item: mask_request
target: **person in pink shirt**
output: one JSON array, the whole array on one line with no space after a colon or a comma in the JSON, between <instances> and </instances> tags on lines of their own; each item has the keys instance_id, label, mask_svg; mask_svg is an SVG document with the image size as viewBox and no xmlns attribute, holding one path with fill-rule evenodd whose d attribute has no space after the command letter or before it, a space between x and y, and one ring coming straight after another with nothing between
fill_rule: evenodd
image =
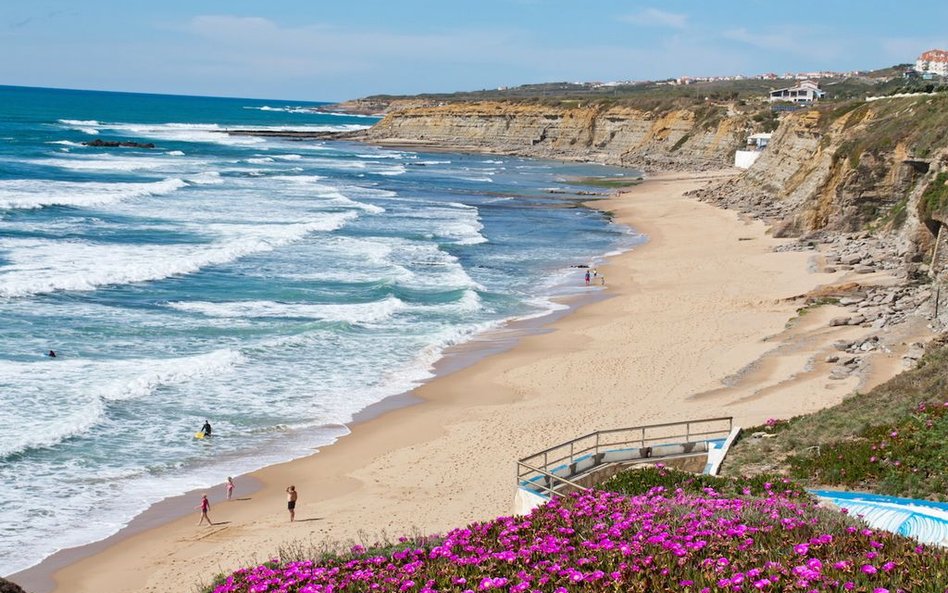
<instances>
[{"instance_id":1,"label":"person in pink shirt","mask_svg":"<svg viewBox=\"0 0 948 593\"><path fill-rule=\"evenodd\" d=\"M210 508L210 504L206 494L203 494L200 504L197 508L199 508L201 512L201 517L198 524L199 526L206 520L209 525L213 525L213 523L208 516L208 512Z\"/></svg>"},{"instance_id":2,"label":"person in pink shirt","mask_svg":"<svg viewBox=\"0 0 948 593\"><path fill-rule=\"evenodd\" d=\"M226 484L226 497L228 501L232 499L232 495L235 487L234 481L233 481L232 477L228 477Z\"/></svg>"}]
</instances>

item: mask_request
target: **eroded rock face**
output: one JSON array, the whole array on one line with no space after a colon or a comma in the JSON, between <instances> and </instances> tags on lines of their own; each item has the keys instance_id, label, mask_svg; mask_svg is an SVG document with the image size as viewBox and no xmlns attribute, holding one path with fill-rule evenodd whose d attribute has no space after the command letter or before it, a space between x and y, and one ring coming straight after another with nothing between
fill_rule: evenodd
<instances>
[{"instance_id":1,"label":"eroded rock face","mask_svg":"<svg viewBox=\"0 0 948 593\"><path fill-rule=\"evenodd\" d=\"M710 106L697 109L680 109L659 113L625 107L563 107L501 102L479 102L408 108L392 112L366 133L369 141L381 143L420 143L461 150L483 150L543 158L592 161L655 170L682 169L699 170L731 167L735 150L744 144L749 128L747 119L742 116L727 117L723 107Z\"/></svg>"},{"instance_id":2,"label":"eroded rock face","mask_svg":"<svg viewBox=\"0 0 948 593\"><path fill-rule=\"evenodd\" d=\"M903 248L908 244L917 245L923 250L931 249L932 234L924 226L921 197L937 171L948 167L948 131L932 125L942 121L948 111L948 97L893 99L798 111L784 116L770 143L755 163L742 175L695 193L701 199L772 221L779 236L796 236L819 230L854 232L869 229L902 234Z\"/></svg>"}]
</instances>

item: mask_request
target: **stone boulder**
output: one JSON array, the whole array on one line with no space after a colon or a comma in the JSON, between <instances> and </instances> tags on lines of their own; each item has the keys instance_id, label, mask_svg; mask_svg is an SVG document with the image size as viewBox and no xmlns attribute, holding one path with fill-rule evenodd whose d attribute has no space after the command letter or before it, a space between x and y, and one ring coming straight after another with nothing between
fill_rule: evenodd
<instances>
[{"instance_id":1,"label":"stone boulder","mask_svg":"<svg viewBox=\"0 0 948 593\"><path fill-rule=\"evenodd\" d=\"M0 593L26 593L26 591L17 584L0 577Z\"/></svg>"}]
</instances>

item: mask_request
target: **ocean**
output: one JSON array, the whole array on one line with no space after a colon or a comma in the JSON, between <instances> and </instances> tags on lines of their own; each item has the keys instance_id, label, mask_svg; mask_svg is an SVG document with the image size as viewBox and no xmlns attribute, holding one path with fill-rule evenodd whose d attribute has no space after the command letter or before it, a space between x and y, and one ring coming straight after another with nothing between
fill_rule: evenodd
<instances>
[{"instance_id":1,"label":"ocean","mask_svg":"<svg viewBox=\"0 0 948 593\"><path fill-rule=\"evenodd\" d=\"M555 298L600 290L583 286L583 268L643 240L632 229L611 223L607 215L580 205L596 189L577 182L589 177L638 175L630 170L506 157L385 149L355 143L230 136L226 129L353 130L370 126L377 118L313 111L320 103L75 91L0 86L0 576L27 568L60 549L108 537L157 500L223 482L226 477L305 455L347 433L346 425L359 410L424 382L446 349L513 320L540 317L563 307ZM154 143L154 148L84 146L95 139ZM206 418L214 428L213 439L193 438Z\"/></svg>"}]
</instances>

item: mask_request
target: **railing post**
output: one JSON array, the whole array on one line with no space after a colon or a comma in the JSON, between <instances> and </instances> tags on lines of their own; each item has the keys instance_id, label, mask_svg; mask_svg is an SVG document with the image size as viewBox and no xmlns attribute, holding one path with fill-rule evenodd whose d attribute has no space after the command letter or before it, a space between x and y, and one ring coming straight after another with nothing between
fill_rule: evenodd
<instances>
[{"instance_id":1,"label":"railing post","mask_svg":"<svg viewBox=\"0 0 948 593\"><path fill-rule=\"evenodd\" d=\"M645 426L641 427L641 447L645 446Z\"/></svg>"},{"instance_id":2,"label":"railing post","mask_svg":"<svg viewBox=\"0 0 948 593\"><path fill-rule=\"evenodd\" d=\"M689 420L686 424L686 443L690 443L690 426L691 422Z\"/></svg>"},{"instance_id":3,"label":"railing post","mask_svg":"<svg viewBox=\"0 0 948 593\"><path fill-rule=\"evenodd\" d=\"M595 437L596 435L595 450L595 454L598 458L598 456L600 452L600 432L596 430Z\"/></svg>"},{"instance_id":4,"label":"railing post","mask_svg":"<svg viewBox=\"0 0 948 593\"><path fill-rule=\"evenodd\" d=\"M574 463L574 447L575 441L571 441L570 444L570 463Z\"/></svg>"}]
</instances>

